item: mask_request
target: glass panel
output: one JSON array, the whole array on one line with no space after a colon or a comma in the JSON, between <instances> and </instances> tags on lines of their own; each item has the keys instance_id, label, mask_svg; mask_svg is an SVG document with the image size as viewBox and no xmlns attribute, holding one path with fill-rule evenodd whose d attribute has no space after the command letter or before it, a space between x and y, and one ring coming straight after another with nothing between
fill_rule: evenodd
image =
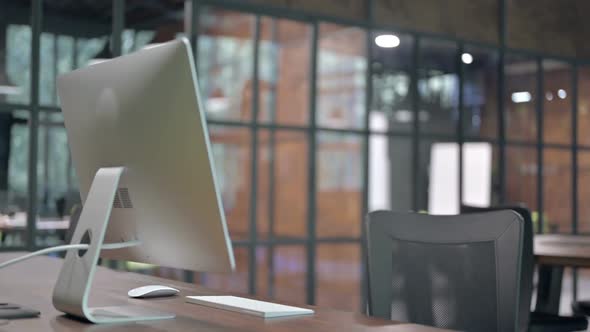
<instances>
[{"instance_id":1,"label":"glass panel","mask_svg":"<svg viewBox=\"0 0 590 332\"><path fill-rule=\"evenodd\" d=\"M246 14L207 7L202 7L200 11L197 65L201 94L208 117L221 120L249 121L251 117L251 94L254 43L253 38L254 16Z\"/></svg>"},{"instance_id":2,"label":"glass panel","mask_svg":"<svg viewBox=\"0 0 590 332\"><path fill-rule=\"evenodd\" d=\"M383 209L399 211L406 211L412 209L412 196L413 192L412 179L412 162L408 157L412 155L412 148L411 139L403 137L399 137L375 134L370 136L369 141L370 146L369 153L369 211L373 211Z\"/></svg>"},{"instance_id":3,"label":"glass panel","mask_svg":"<svg viewBox=\"0 0 590 332\"><path fill-rule=\"evenodd\" d=\"M180 2L163 2L159 3L157 9L152 4L145 2L136 3L132 8L127 8L125 15L125 20L126 28L123 32L122 37L122 54L133 52L149 44L154 44L161 43L187 35L183 32L190 22L184 20L190 17L190 2ZM185 3L189 6L185 14Z\"/></svg>"},{"instance_id":4,"label":"glass panel","mask_svg":"<svg viewBox=\"0 0 590 332\"><path fill-rule=\"evenodd\" d=\"M505 200L507 205L522 205L531 211L536 231L537 227L539 213L537 202L537 174L538 170L537 157L537 153L535 148L525 147L507 146L505 151L506 153L506 198Z\"/></svg>"},{"instance_id":5,"label":"glass panel","mask_svg":"<svg viewBox=\"0 0 590 332\"><path fill-rule=\"evenodd\" d=\"M536 110L537 96L536 86L537 78L537 65L536 61L530 58L515 55L507 54L505 68L504 67L506 89L504 94L506 139L508 141L519 141L536 142L537 138Z\"/></svg>"},{"instance_id":6,"label":"glass panel","mask_svg":"<svg viewBox=\"0 0 590 332\"><path fill-rule=\"evenodd\" d=\"M231 292L235 292L245 294L248 292L248 258L249 256L247 247L234 247L234 255L236 266L235 271L226 273L196 273L195 278L196 282L206 287L214 290L218 290L224 294L227 294Z\"/></svg>"},{"instance_id":7,"label":"glass panel","mask_svg":"<svg viewBox=\"0 0 590 332\"><path fill-rule=\"evenodd\" d=\"M30 90L31 44L32 40L31 35L31 29L29 24L31 11L30 1L24 1L20 2L15 2L3 3L2 8L2 14L3 18L0 22L0 103L5 102L23 104L30 102Z\"/></svg>"},{"instance_id":8,"label":"glass panel","mask_svg":"<svg viewBox=\"0 0 590 332\"><path fill-rule=\"evenodd\" d=\"M275 144L276 140L276 134L272 133L268 130L259 130L257 136L258 136L257 155L257 176L256 211L256 220L258 239L269 239L271 228L270 223L274 219L276 202L274 192L276 190L275 183L272 182L273 174L276 168L274 164L274 154L277 150L273 151L271 145Z\"/></svg>"},{"instance_id":9,"label":"glass panel","mask_svg":"<svg viewBox=\"0 0 590 332\"><path fill-rule=\"evenodd\" d=\"M482 207L499 205L500 200L498 171L499 161L499 151L498 146L490 143L473 141L474 142L466 142L463 146L463 190L462 205Z\"/></svg>"},{"instance_id":10,"label":"glass panel","mask_svg":"<svg viewBox=\"0 0 590 332\"><path fill-rule=\"evenodd\" d=\"M284 130L274 131L265 130L259 133L258 168L258 211L257 215L258 231L262 237L272 236L277 237L293 237L304 238L307 233L308 163L307 157L308 153L308 139L304 133ZM273 226L270 225L272 219Z\"/></svg>"},{"instance_id":11,"label":"glass panel","mask_svg":"<svg viewBox=\"0 0 590 332\"><path fill-rule=\"evenodd\" d=\"M76 40L77 56L74 58L78 60L73 67L78 68L84 67L90 64L95 60L105 59L103 58L111 57L108 43L109 37L107 36L99 36L94 38L79 38Z\"/></svg>"},{"instance_id":12,"label":"glass panel","mask_svg":"<svg viewBox=\"0 0 590 332\"><path fill-rule=\"evenodd\" d=\"M464 119L463 128L465 137L497 139L498 135L497 117L498 103L497 104L498 96L498 56L496 51L488 49L471 47L467 47L461 57L464 73L463 96Z\"/></svg>"},{"instance_id":13,"label":"glass panel","mask_svg":"<svg viewBox=\"0 0 590 332\"><path fill-rule=\"evenodd\" d=\"M459 163L460 157L459 143L451 141L442 141L420 140L418 176L418 198L418 207L420 211L426 211L431 214L438 215L447 215L460 214L461 206L486 207L494 205L498 201L497 156L497 148L489 142L467 141L462 146L463 151L462 168L462 184L459 180ZM460 193L460 185L462 185L462 193Z\"/></svg>"},{"instance_id":14,"label":"glass panel","mask_svg":"<svg viewBox=\"0 0 590 332\"><path fill-rule=\"evenodd\" d=\"M588 146L590 146L590 125L590 66L584 66L579 68L578 73L578 112L577 116L578 130L578 144Z\"/></svg>"},{"instance_id":15,"label":"glass panel","mask_svg":"<svg viewBox=\"0 0 590 332\"><path fill-rule=\"evenodd\" d=\"M283 247L275 247L273 261L275 272L275 283L274 298L278 301L287 301L301 304L305 303L305 276L307 271L306 254L306 248L297 246Z\"/></svg>"},{"instance_id":16,"label":"glass panel","mask_svg":"<svg viewBox=\"0 0 590 332\"><path fill-rule=\"evenodd\" d=\"M350 311L358 311L360 307L360 289L361 253L360 244L319 244L317 248L317 260L316 264L317 278L317 305Z\"/></svg>"},{"instance_id":17,"label":"glass panel","mask_svg":"<svg viewBox=\"0 0 590 332\"><path fill-rule=\"evenodd\" d=\"M0 245L4 248L15 246L23 246L27 245L25 238L25 230L27 218L28 180L29 134L29 111L15 111L11 113L0 113L0 145L2 146L0 156L0 210L2 221L0 236Z\"/></svg>"},{"instance_id":18,"label":"glass panel","mask_svg":"<svg viewBox=\"0 0 590 332\"><path fill-rule=\"evenodd\" d=\"M37 224L37 229L36 245L41 246L51 246L62 243L65 239L65 234L69 226L69 220L70 212L75 205L81 204L80 198L74 174L74 170L67 141L67 137L62 113L41 112L40 117L37 169L38 185L38 206L39 220Z\"/></svg>"},{"instance_id":19,"label":"glass panel","mask_svg":"<svg viewBox=\"0 0 590 332\"><path fill-rule=\"evenodd\" d=\"M590 233L590 204L586 204L590 201L590 151L586 150L579 150L578 157L578 215L579 213L578 230L581 233Z\"/></svg>"},{"instance_id":20,"label":"glass panel","mask_svg":"<svg viewBox=\"0 0 590 332\"><path fill-rule=\"evenodd\" d=\"M366 52L366 32L362 29L325 23L319 26L319 40L317 84L318 89L317 96L317 125L322 127L363 129L365 116L366 69L367 65Z\"/></svg>"},{"instance_id":21,"label":"glass panel","mask_svg":"<svg viewBox=\"0 0 590 332\"><path fill-rule=\"evenodd\" d=\"M446 141L436 141L424 139L419 141L419 147L418 166L416 170L418 173L418 182L415 188L418 192L417 199L418 210L432 214L441 215L458 214L460 206L459 201L459 171L458 167L459 159L459 153L458 144L452 140Z\"/></svg>"},{"instance_id":22,"label":"glass panel","mask_svg":"<svg viewBox=\"0 0 590 332\"><path fill-rule=\"evenodd\" d=\"M209 131L212 147L217 182L223 202L223 206L230 235L232 240L243 239L248 238L251 180L250 176L251 156L251 134L248 129L240 128L213 126L209 126Z\"/></svg>"},{"instance_id":23,"label":"glass panel","mask_svg":"<svg viewBox=\"0 0 590 332\"><path fill-rule=\"evenodd\" d=\"M419 75L418 90L420 98L419 109L420 131L424 133L431 133L456 135L458 116L458 97L459 93L457 72L458 72L456 57L457 53L456 43L444 41L426 39L420 42Z\"/></svg>"},{"instance_id":24,"label":"glass panel","mask_svg":"<svg viewBox=\"0 0 590 332\"><path fill-rule=\"evenodd\" d=\"M571 92L572 70L570 65L563 62L548 60L543 61L544 79L543 118L543 134L545 143L552 143L571 144L571 127L572 117Z\"/></svg>"},{"instance_id":25,"label":"glass panel","mask_svg":"<svg viewBox=\"0 0 590 332\"><path fill-rule=\"evenodd\" d=\"M40 41L40 62L39 103L44 106L55 106L59 104L55 83L58 76L79 67L83 67L91 58L112 58L109 46L106 42L110 36L111 26L112 5L108 3L100 6L84 6L84 14L93 17L92 25L78 17L74 18L66 8L56 4L48 3L44 5L43 20L43 30Z\"/></svg>"},{"instance_id":26,"label":"glass panel","mask_svg":"<svg viewBox=\"0 0 590 332\"><path fill-rule=\"evenodd\" d=\"M379 32L373 34L371 67L372 93L369 126L371 131L377 132L394 131L411 133L413 125L413 116L411 86L412 54L414 39L408 35ZM393 47L397 43L398 40L400 45ZM388 41L390 44L384 43Z\"/></svg>"},{"instance_id":27,"label":"glass panel","mask_svg":"<svg viewBox=\"0 0 590 332\"><path fill-rule=\"evenodd\" d=\"M549 232L553 233L557 232L562 233L571 233L572 227L572 197L571 178L572 174L571 151L564 149L552 149L546 148L543 153L543 193L544 224L547 225Z\"/></svg>"},{"instance_id":28,"label":"glass panel","mask_svg":"<svg viewBox=\"0 0 590 332\"><path fill-rule=\"evenodd\" d=\"M362 158L361 154L362 144L361 136L347 134L325 133L318 133L317 176L317 237L346 236L359 237L361 228L362 190Z\"/></svg>"},{"instance_id":29,"label":"glass panel","mask_svg":"<svg viewBox=\"0 0 590 332\"><path fill-rule=\"evenodd\" d=\"M263 17L261 21L261 38L259 52L260 57L259 66L259 87L260 99L259 122L274 122L287 125L307 125L309 120L309 102L311 29L309 24L288 20Z\"/></svg>"}]
</instances>

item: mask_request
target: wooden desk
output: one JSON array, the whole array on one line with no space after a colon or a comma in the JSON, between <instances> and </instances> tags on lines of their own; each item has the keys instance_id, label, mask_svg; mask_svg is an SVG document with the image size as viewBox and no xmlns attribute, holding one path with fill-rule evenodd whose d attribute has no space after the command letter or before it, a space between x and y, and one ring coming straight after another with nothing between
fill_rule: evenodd
<instances>
[{"instance_id":1,"label":"wooden desk","mask_svg":"<svg viewBox=\"0 0 590 332\"><path fill-rule=\"evenodd\" d=\"M550 235L536 235L535 238L534 250L536 259L539 264L569 266L590 268L590 236L552 234Z\"/></svg>"},{"instance_id":2,"label":"wooden desk","mask_svg":"<svg viewBox=\"0 0 590 332\"><path fill-rule=\"evenodd\" d=\"M145 331L150 332L173 331L204 331L213 332L236 331L244 332L255 331L350 331L435 332L445 330L411 324L400 324L395 322L371 318L358 314L328 309L313 307L316 312L313 316L264 320L257 317L186 303L184 299L184 295L204 295L219 294L211 290L190 284L131 273L118 272L99 267L95 277L91 299L91 305L107 305L138 304L176 313L176 319L133 324L93 325L68 318L54 308L50 300L54 283L62 263L61 259L46 257L40 257L0 270L0 301L12 302L32 307L41 311L41 318L9 321L8 325L0 326L0 331L91 331L95 332L112 331ZM129 289L148 284L162 284L171 285L181 290L181 296L147 300L129 299L126 294ZM23 253L1 253L0 262L17 256Z\"/></svg>"},{"instance_id":3,"label":"wooden desk","mask_svg":"<svg viewBox=\"0 0 590 332\"><path fill-rule=\"evenodd\" d=\"M537 299L535 310L537 311L557 314L559 310L559 305L562 288L562 280L564 267L571 267L590 268L590 236L551 234L549 235L536 235L534 242L534 253L538 267L539 277Z\"/></svg>"}]
</instances>

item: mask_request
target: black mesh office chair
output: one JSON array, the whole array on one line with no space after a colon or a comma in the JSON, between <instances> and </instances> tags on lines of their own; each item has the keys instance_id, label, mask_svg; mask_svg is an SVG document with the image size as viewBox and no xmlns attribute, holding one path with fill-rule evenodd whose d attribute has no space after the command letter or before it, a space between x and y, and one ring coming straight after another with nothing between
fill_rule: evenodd
<instances>
[{"instance_id":1,"label":"black mesh office chair","mask_svg":"<svg viewBox=\"0 0 590 332\"><path fill-rule=\"evenodd\" d=\"M561 332L586 331L588 324L587 319L581 315L577 316L562 316L532 311L530 318L529 332ZM524 254L523 270L525 269L524 275L531 276L529 279L522 281L532 288L532 277L534 269L533 240L533 226L531 215L528 209L520 206L490 207L485 208L468 206L461 206L461 213L481 213L495 211L512 210L519 214L523 219L525 223L525 240L523 250L532 254Z\"/></svg>"},{"instance_id":2,"label":"black mesh office chair","mask_svg":"<svg viewBox=\"0 0 590 332\"><path fill-rule=\"evenodd\" d=\"M523 218L513 211L501 211L469 215L449 216L432 216L424 214L377 211L369 214L366 226L366 239L368 286L368 314L373 316L465 331L494 332L527 331L532 288L521 281L531 277L522 269L523 255L533 255L522 250L525 236Z\"/></svg>"}]
</instances>

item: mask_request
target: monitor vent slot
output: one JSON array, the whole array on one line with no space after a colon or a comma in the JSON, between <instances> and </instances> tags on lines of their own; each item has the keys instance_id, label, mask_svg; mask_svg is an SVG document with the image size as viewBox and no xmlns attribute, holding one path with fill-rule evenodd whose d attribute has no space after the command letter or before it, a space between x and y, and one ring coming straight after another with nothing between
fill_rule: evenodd
<instances>
[{"instance_id":1,"label":"monitor vent slot","mask_svg":"<svg viewBox=\"0 0 590 332\"><path fill-rule=\"evenodd\" d=\"M119 188L115 194L114 200L113 203L113 208L123 208L128 209L133 208L133 204L129 193L129 189L127 188Z\"/></svg>"},{"instance_id":2,"label":"monitor vent slot","mask_svg":"<svg viewBox=\"0 0 590 332\"><path fill-rule=\"evenodd\" d=\"M119 188L119 196L122 203L123 208L133 208L133 205L130 197L128 188Z\"/></svg>"},{"instance_id":3,"label":"monitor vent slot","mask_svg":"<svg viewBox=\"0 0 590 332\"><path fill-rule=\"evenodd\" d=\"M115 194L113 204L113 208L123 208L118 192L115 192Z\"/></svg>"}]
</instances>

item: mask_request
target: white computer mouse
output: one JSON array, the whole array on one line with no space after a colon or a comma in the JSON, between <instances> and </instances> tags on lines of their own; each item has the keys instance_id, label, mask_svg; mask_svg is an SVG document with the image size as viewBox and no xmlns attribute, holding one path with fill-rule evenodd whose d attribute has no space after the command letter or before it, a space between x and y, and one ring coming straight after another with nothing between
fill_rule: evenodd
<instances>
[{"instance_id":1,"label":"white computer mouse","mask_svg":"<svg viewBox=\"0 0 590 332\"><path fill-rule=\"evenodd\" d=\"M128 296L132 298L145 298L164 297L173 296L178 294L179 290L171 287L159 285L148 285L140 287L132 289L128 292Z\"/></svg>"}]
</instances>

